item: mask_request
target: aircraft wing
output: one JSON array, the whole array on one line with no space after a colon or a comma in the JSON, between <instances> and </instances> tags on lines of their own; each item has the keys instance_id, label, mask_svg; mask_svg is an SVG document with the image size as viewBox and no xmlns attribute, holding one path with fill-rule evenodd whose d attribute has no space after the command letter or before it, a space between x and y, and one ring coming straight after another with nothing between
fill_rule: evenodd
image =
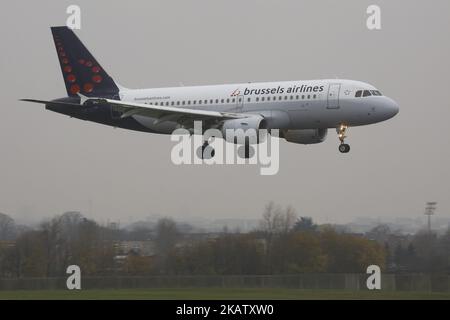
<instances>
[{"instance_id":1,"label":"aircraft wing","mask_svg":"<svg viewBox=\"0 0 450 320\"><path fill-rule=\"evenodd\" d=\"M218 120L218 121L231 119L244 118L252 116L248 114L214 111L194 109L182 108L166 106L159 106L147 104L121 101L109 99L97 98L87 98L84 103L105 103L111 105L114 111L121 113L120 118L125 118L134 115L139 115L152 117L160 119L167 119L171 121L176 121L181 118L185 118L203 120Z\"/></svg>"},{"instance_id":2,"label":"aircraft wing","mask_svg":"<svg viewBox=\"0 0 450 320\"><path fill-rule=\"evenodd\" d=\"M106 104L112 106L112 112L119 118L125 118L136 115L145 116L156 119L155 124L167 121L173 121L184 125L187 127L192 127L193 121L197 120L212 123L217 123L225 120L251 117L251 114L214 111L163 106L159 106L148 104L130 102L101 98L91 98L79 94L81 99L80 104L68 103L56 101L48 101L29 99L21 99L24 101L47 104L56 106L61 105L77 107L88 107L91 105L99 105Z\"/></svg>"}]
</instances>

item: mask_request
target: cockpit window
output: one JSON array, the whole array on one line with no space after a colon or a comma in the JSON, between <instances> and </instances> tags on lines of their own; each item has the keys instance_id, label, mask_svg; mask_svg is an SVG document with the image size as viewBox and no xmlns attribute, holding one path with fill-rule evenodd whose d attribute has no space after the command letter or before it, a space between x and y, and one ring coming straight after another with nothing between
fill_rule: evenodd
<instances>
[{"instance_id":1,"label":"cockpit window","mask_svg":"<svg viewBox=\"0 0 450 320\"><path fill-rule=\"evenodd\" d=\"M357 90L355 94L355 97L359 97L376 96L382 96L382 93L380 91L376 90Z\"/></svg>"},{"instance_id":2,"label":"cockpit window","mask_svg":"<svg viewBox=\"0 0 450 320\"><path fill-rule=\"evenodd\" d=\"M380 91L376 90L371 90L369 91L373 94L371 95L377 96L381 96L382 95Z\"/></svg>"}]
</instances>

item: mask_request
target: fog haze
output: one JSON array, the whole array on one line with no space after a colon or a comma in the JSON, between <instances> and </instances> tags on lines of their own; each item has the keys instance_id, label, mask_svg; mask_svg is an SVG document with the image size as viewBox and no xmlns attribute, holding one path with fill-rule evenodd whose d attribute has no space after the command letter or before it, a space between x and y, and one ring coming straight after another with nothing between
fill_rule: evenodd
<instances>
[{"instance_id":1,"label":"fog haze","mask_svg":"<svg viewBox=\"0 0 450 320\"><path fill-rule=\"evenodd\" d=\"M258 218L268 201L293 206L299 215L311 216L318 222L342 223L358 217L422 217L426 201L438 201L436 215L449 216L450 208L448 193L450 189L449 110L450 2L446 1L189 1L77 1L82 11L82 29L75 32L111 76L125 87L137 88L246 82L315 79L336 77L366 81L400 104L400 113L389 121L369 126L349 128L347 141L352 147L350 154L340 154L337 149L339 142L335 130L329 130L327 140L321 144L305 146L280 141L280 169L278 175L261 177L259 167L254 165L242 166L176 166L170 161L171 137L117 129L47 111L40 105L18 102L20 98L52 99L66 95L49 27L64 24L67 18L66 9L74 1L4 1L0 13L1 62L0 83L2 95L0 126L0 211L20 221L34 221L70 210L76 210L100 221L113 220L128 221L142 219L151 214L176 217ZM366 28L366 7L374 2L381 7L382 30L370 31Z\"/></svg>"}]
</instances>

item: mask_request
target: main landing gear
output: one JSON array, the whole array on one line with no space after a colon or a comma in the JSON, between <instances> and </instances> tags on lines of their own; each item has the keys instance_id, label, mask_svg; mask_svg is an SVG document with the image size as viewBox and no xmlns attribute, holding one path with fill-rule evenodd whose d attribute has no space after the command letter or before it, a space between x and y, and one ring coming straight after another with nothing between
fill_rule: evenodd
<instances>
[{"instance_id":1,"label":"main landing gear","mask_svg":"<svg viewBox=\"0 0 450 320\"><path fill-rule=\"evenodd\" d=\"M346 135L345 134L348 127L346 125L342 124L341 125L339 128L337 128L338 137L341 143L340 144L338 148L341 153L348 153L350 150L350 145L343 142L346 137Z\"/></svg>"},{"instance_id":2,"label":"main landing gear","mask_svg":"<svg viewBox=\"0 0 450 320\"><path fill-rule=\"evenodd\" d=\"M209 145L208 141L204 141L203 145L197 149L197 156L201 159L210 159L214 157L215 155L215 151L213 147Z\"/></svg>"},{"instance_id":3,"label":"main landing gear","mask_svg":"<svg viewBox=\"0 0 450 320\"><path fill-rule=\"evenodd\" d=\"M209 141L204 141L203 145L199 147L198 148L196 152L197 152L197 157L201 159L210 159L214 158L215 154L215 150L209 143ZM244 144L237 147L237 154L239 158L243 159L247 159L253 157L256 151L255 151L254 147L247 143Z\"/></svg>"}]
</instances>

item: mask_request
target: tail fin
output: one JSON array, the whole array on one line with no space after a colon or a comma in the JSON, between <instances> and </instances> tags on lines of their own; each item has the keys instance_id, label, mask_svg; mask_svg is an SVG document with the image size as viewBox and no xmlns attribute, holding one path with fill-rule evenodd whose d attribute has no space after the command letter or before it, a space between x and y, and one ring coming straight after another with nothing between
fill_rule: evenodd
<instances>
[{"instance_id":1,"label":"tail fin","mask_svg":"<svg viewBox=\"0 0 450 320\"><path fill-rule=\"evenodd\" d=\"M56 49L68 96L76 97L78 93L88 96L116 98L118 99L119 89L112 78L106 72L79 39L72 30L65 26L63 27L51 27Z\"/></svg>"}]
</instances>

